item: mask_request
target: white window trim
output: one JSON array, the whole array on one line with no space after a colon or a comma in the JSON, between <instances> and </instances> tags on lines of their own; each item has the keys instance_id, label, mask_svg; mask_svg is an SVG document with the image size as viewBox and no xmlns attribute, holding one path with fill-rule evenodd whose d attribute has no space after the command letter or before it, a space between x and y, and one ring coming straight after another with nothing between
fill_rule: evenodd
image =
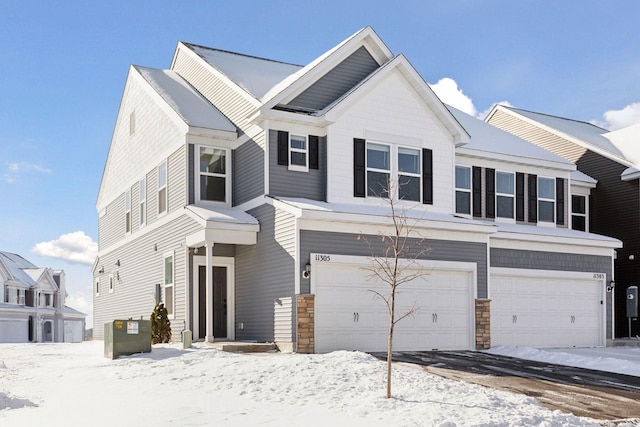
<instances>
[{"instance_id":1,"label":"white window trim","mask_svg":"<svg viewBox=\"0 0 640 427\"><path fill-rule=\"evenodd\" d=\"M295 134L289 133L288 150L288 170L292 171L305 172L309 172L309 143L308 136L299 134ZM291 159L291 153L303 153L305 156L305 166L299 165L293 165ZM300 138L304 139L305 143L305 149L293 148L291 144L292 140L292 137Z\"/></svg>"},{"instance_id":2,"label":"white window trim","mask_svg":"<svg viewBox=\"0 0 640 427\"><path fill-rule=\"evenodd\" d=\"M146 183L146 177L139 180L139 216L140 214L139 226L142 227L146 225L147 209Z\"/></svg>"},{"instance_id":3,"label":"white window trim","mask_svg":"<svg viewBox=\"0 0 640 427\"><path fill-rule=\"evenodd\" d=\"M163 290L162 294L163 296L163 301L166 309L166 296L169 288L172 295L172 304L171 311L168 315L169 319L175 319L175 272L176 268L175 263L175 256L174 251L170 251L163 254L163 264L162 262L163 278L162 282ZM169 284L165 283L166 279L166 274L165 270L167 258L171 258L172 262L171 283Z\"/></svg>"},{"instance_id":4,"label":"white window trim","mask_svg":"<svg viewBox=\"0 0 640 427\"><path fill-rule=\"evenodd\" d=\"M168 212L168 163L166 159L158 165L157 169L157 211L158 217L165 216ZM161 211L160 200L160 192L164 189L165 191L165 204L164 209L165 210ZM161 188L160 183L160 170L164 164L165 176L165 183Z\"/></svg>"},{"instance_id":5,"label":"white window trim","mask_svg":"<svg viewBox=\"0 0 640 427\"><path fill-rule=\"evenodd\" d=\"M572 230L574 230L573 225L573 216L579 216L585 218L585 228L584 232L589 232L589 223L588 219L589 219L588 215L589 209L589 196L584 194L572 193L570 201L571 205L570 210L571 223L570 226ZM579 213L575 213L573 210L573 196L583 197L585 201L585 214ZM579 229L575 231L580 231Z\"/></svg>"},{"instance_id":6,"label":"white window trim","mask_svg":"<svg viewBox=\"0 0 640 427\"><path fill-rule=\"evenodd\" d=\"M232 184L231 179L231 152L229 148L210 145L195 145L194 162L194 171L195 175L194 180L194 185L195 199L197 204L204 205L219 206L231 207L231 201ZM200 147L207 148L212 148L225 151L225 174L211 173L200 171ZM206 200L201 200L200 175L219 177L225 177L225 202Z\"/></svg>"},{"instance_id":7,"label":"white window trim","mask_svg":"<svg viewBox=\"0 0 640 427\"><path fill-rule=\"evenodd\" d=\"M131 234L132 230L132 226L131 203L131 189L128 189L125 193L125 234Z\"/></svg>"},{"instance_id":8,"label":"white window trim","mask_svg":"<svg viewBox=\"0 0 640 427\"><path fill-rule=\"evenodd\" d=\"M422 169L421 148L401 145L392 145L391 148L393 158L395 158L395 175L392 172L392 179L396 175L398 184L396 197L399 199L399 192L400 190L399 185L401 176L414 177L418 178L419 187L418 196L418 200L409 200L401 199L407 202L422 203ZM400 148L406 149L418 152L418 167L419 171L418 173L404 172L399 172L399 162ZM392 159L391 164L392 171L394 170L394 163Z\"/></svg>"},{"instance_id":9,"label":"white window trim","mask_svg":"<svg viewBox=\"0 0 640 427\"><path fill-rule=\"evenodd\" d=\"M500 171L496 170L495 175L495 220L500 222L504 222L515 223L515 172L507 171ZM498 192L498 174L503 174L510 175L512 178L513 188L514 190L512 194L507 193L502 193ZM506 197L511 198L512 202L512 217L503 217L498 215L498 197Z\"/></svg>"},{"instance_id":10,"label":"white window trim","mask_svg":"<svg viewBox=\"0 0 640 427\"><path fill-rule=\"evenodd\" d=\"M555 178L543 176L538 176L537 179L537 217L537 224L540 226L554 227L556 224L556 197ZM553 221L544 221L540 219L540 202L548 202L552 203L553 207L552 211L553 217ZM553 197L552 199L540 197L540 180L543 179L552 181Z\"/></svg>"},{"instance_id":11,"label":"white window trim","mask_svg":"<svg viewBox=\"0 0 640 427\"><path fill-rule=\"evenodd\" d=\"M472 190L473 186L473 182L472 167L465 165L455 165L454 170L454 184L455 189L454 198L454 210L455 214L460 216L467 217L472 217L473 211L473 194ZM457 198L455 193L462 192L469 193L469 198L470 202L469 207L469 213L461 213L457 211ZM455 169L462 168L469 170L469 187L468 189L457 187L456 180L456 176Z\"/></svg>"}]
</instances>

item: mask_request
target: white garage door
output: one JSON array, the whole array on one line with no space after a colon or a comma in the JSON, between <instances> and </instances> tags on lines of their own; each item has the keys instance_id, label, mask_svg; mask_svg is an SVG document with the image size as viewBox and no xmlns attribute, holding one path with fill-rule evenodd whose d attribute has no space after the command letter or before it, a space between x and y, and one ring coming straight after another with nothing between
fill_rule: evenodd
<instances>
[{"instance_id":1,"label":"white garage door","mask_svg":"<svg viewBox=\"0 0 640 427\"><path fill-rule=\"evenodd\" d=\"M24 319L4 319L0 318L0 343L24 343L28 342L28 320Z\"/></svg>"},{"instance_id":2,"label":"white garage door","mask_svg":"<svg viewBox=\"0 0 640 427\"><path fill-rule=\"evenodd\" d=\"M64 342L72 343L83 342L83 321L76 321L64 320Z\"/></svg>"},{"instance_id":3,"label":"white garage door","mask_svg":"<svg viewBox=\"0 0 640 427\"><path fill-rule=\"evenodd\" d=\"M604 345L603 329L604 307L602 303L604 286L598 274L588 273L547 272L532 270L521 271L514 275L514 269L492 269L490 294L491 304L491 345L523 346L543 348L576 346L581 347Z\"/></svg>"},{"instance_id":4,"label":"white garage door","mask_svg":"<svg viewBox=\"0 0 640 427\"><path fill-rule=\"evenodd\" d=\"M370 266L370 260L363 257L340 256L330 255L322 262L314 262L312 268L312 291L315 295L315 336L316 352L326 352L340 350L385 351L387 347L389 316L386 304L374 295L373 290L388 295L390 287L386 284L376 284L367 277L371 274L362 267ZM474 347L473 330L475 264L466 263L424 262L424 268L429 275L400 286L396 298L396 317L410 310L415 304L418 308L414 316L403 319L396 326L394 334L394 350L402 351L444 349L470 349Z\"/></svg>"}]
</instances>

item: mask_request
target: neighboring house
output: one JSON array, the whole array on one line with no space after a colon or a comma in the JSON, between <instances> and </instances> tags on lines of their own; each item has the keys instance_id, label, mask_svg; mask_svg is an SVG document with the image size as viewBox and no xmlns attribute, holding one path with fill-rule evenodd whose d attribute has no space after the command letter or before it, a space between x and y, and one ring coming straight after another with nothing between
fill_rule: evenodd
<instances>
[{"instance_id":1,"label":"neighboring house","mask_svg":"<svg viewBox=\"0 0 640 427\"><path fill-rule=\"evenodd\" d=\"M615 337L627 337L630 331L626 310L626 288L640 283L640 193L639 189L640 167L640 124L611 132L589 123L503 106L496 106L488 116L486 122L527 140L559 155L574 163L580 171L598 181L589 197L582 193L572 193L572 229L585 230L621 239L623 247L618 250L614 263L615 277L614 305ZM633 337L640 334L640 324L634 320L631 333Z\"/></svg>"},{"instance_id":2,"label":"neighboring house","mask_svg":"<svg viewBox=\"0 0 640 427\"><path fill-rule=\"evenodd\" d=\"M64 305L66 296L64 271L37 267L19 255L6 252L0 252L0 294L3 298L0 302L0 343L45 342L79 342L83 340L86 315Z\"/></svg>"},{"instance_id":3,"label":"neighboring house","mask_svg":"<svg viewBox=\"0 0 640 427\"><path fill-rule=\"evenodd\" d=\"M131 66L96 202L99 215L99 252L94 271L94 337L102 340L106 321L150 316L155 303L163 300L169 311L175 341L183 329L192 329L195 339L275 341L283 351L324 352L338 349L385 350L388 320L383 302L373 299L370 289L379 289L362 268L370 264L370 248L357 237L364 234L373 242L378 232L390 232L389 208L379 197L381 183L399 179L401 203L432 250L418 261L430 274L401 288L399 311L418 303L418 312L398 325L393 346L399 350L488 348L491 344L548 346L569 345L604 345L611 336L611 299L606 289L618 240L568 229L568 196L575 187L588 195L594 180L576 172L573 164L473 118L446 108L403 55L394 55L369 26L304 67L180 42L168 71Z\"/></svg>"}]
</instances>

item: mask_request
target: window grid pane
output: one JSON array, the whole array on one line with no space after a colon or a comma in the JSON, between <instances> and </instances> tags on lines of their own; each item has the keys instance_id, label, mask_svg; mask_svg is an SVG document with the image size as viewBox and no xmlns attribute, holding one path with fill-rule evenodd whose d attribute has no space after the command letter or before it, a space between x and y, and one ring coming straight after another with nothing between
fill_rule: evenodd
<instances>
[{"instance_id":1,"label":"window grid pane","mask_svg":"<svg viewBox=\"0 0 640 427\"><path fill-rule=\"evenodd\" d=\"M367 168L388 171L390 170L390 147L386 145L371 143L367 144Z\"/></svg>"},{"instance_id":2,"label":"window grid pane","mask_svg":"<svg viewBox=\"0 0 640 427\"><path fill-rule=\"evenodd\" d=\"M400 147L398 149L398 171L404 173L420 175L420 153L418 150Z\"/></svg>"},{"instance_id":3,"label":"window grid pane","mask_svg":"<svg viewBox=\"0 0 640 427\"><path fill-rule=\"evenodd\" d=\"M414 201L420 201L420 178L418 177L401 175L399 178L399 199L403 200Z\"/></svg>"},{"instance_id":4,"label":"window grid pane","mask_svg":"<svg viewBox=\"0 0 640 427\"><path fill-rule=\"evenodd\" d=\"M456 184L455 184L457 189L461 189L470 190L471 188L471 168L467 167L456 166L455 176Z\"/></svg>"},{"instance_id":5,"label":"window grid pane","mask_svg":"<svg viewBox=\"0 0 640 427\"><path fill-rule=\"evenodd\" d=\"M225 175L226 173L226 150L207 147L200 147L200 171L205 173Z\"/></svg>"}]
</instances>

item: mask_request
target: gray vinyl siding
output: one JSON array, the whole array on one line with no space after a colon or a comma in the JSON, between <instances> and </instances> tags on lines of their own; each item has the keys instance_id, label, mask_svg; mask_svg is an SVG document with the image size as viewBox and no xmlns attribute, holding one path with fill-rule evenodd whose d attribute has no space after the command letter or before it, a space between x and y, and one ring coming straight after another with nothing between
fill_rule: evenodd
<instances>
[{"instance_id":1,"label":"gray vinyl siding","mask_svg":"<svg viewBox=\"0 0 640 427\"><path fill-rule=\"evenodd\" d=\"M253 140L249 140L233 151L233 206L238 205L265 194L264 182L265 154L264 148L262 147Z\"/></svg>"},{"instance_id":2,"label":"gray vinyl siding","mask_svg":"<svg viewBox=\"0 0 640 427\"><path fill-rule=\"evenodd\" d=\"M243 340L274 341L274 300L281 298L293 297L295 293L294 274L294 258L291 249L296 240L291 236L296 230L288 224L294 224L293 219L280 211L277 215L274 206L263 205L248 212L260 221L260 231L256 245L236 246L236 323L244 323L244 330L236 329L236 339Z\"/></svg>"},{"instance_id":3,"label":"gray vinyl siding","mask_svg":"<svg viewBox=\"0 0 640 427\"><path fill-rule=\"evenodd\" d=\"M300 261L299 268L301 272L310 261L310 253L321 253L343 255L372 256L369 247L364 241L358 239L358 234L336 233L300 230ZM487 246L483 243L449 241L429 239L426 243L431 250L420 258L425 259L447 261L470 262L477 263L477 298L487 298ZM378 236L366 236L378 255L382 253L383 247ZM300 279L301 294L310 293L310 279Z\"/></svg>"},{"instance_id":4,"label":"gray vinyl siding","mask_svg":"<svg viewBox=\"0 0 640 427\"><path fill-rule=\"evenodd\" d=\"M182 216L149 232L141 232L139 236L128 244L100 256L98 268L104 267L104 274L95 273L94 281L99 280L100 292L94 299L94 339L103 339L103 324L116 319L143 318L148 319L155 305L156 285L163 284L163 271L164 255L169 252L174 253L174 296L175 318L171 322L174 341L180 339L180 332L183 328L185 319L187 253L182 245L185 235L194 232L200 228L196 222L186 216ZM120 282L114 276L114 292L109 292L109 274L119 275ZM115 265L119 259L120 266Z\"/></svg>"},{"instance_id":5,"label":"gray vinyl siding","mask_svg":"<svg viewBox=\"0 0 640 427\"><path fill-rule=\"evenodd\" d=\"M278 165L278 143L277 130L269 130L269 193L274 196L297 197L321 201L326 201L327 163L327 136L319 137L318 150L319 169L311 169L307 172L289 171L288 166Z\"/></svg>"},{"instance_id":6,"label":"gray vinyl siding","mask_svg":"<svg viewBox=\"0 0 640 427\"><path fill-rule=\"evenodd\" d=\"M286 105L288 108L308 110L321 110L339 98L379 67L379 65L363 45L347 58L319 79L308 88Z\"/></svg>"},{"instance_id":7,"label":"gray vinyl siding","mask_svg":"<svg viewBox=\"0 0 640 427\"><path fill-rule=\"evenodd\" d=\"M612 280L611 258L604 256L548 252L493 248L490 251L490 266L495 267L542 270L581 272L606 273L606 283ZM608 292L606 295L606 338L612 338L611 310L612 304L612 294Z\"/></svg>"}]
</instances>

